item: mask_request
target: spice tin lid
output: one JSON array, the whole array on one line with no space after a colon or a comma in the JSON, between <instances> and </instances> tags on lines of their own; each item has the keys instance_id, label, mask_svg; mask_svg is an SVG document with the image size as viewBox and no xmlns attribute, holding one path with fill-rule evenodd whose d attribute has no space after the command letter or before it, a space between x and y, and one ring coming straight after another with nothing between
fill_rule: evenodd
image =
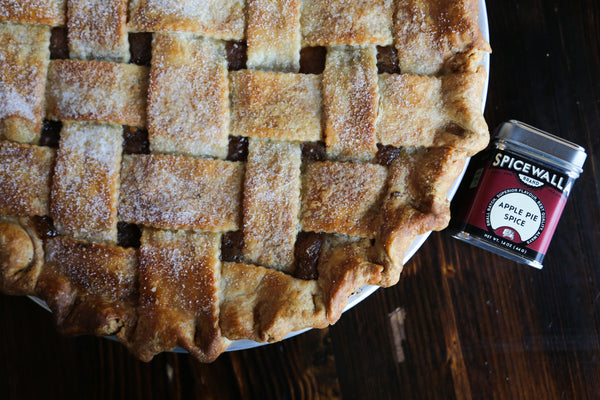
<instances>
[{"instance_id":1,"label":"spice tin lid","mask_svg":"<svg viewBox=\"0 0 600 400\"><path fill-rule=\"evenodd\" d=\"M587 157L585 150L583 147L539 129L515 120L511 120L501 125L496 134L496 139L513 143L518 145L527 147L535 152L542 152L549 156L550 160L560 164L564 164L567 168L575 171L578 173L582 173L582 167Z\"/></svg>"}]
</instances>

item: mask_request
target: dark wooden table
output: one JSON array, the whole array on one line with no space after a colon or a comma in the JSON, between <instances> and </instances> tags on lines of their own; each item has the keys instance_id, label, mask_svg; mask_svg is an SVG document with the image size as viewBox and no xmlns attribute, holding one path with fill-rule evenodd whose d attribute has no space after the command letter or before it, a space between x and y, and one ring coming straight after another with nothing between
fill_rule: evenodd
<instances>
[{"instance_id":1,"label":"dark wooden table","mask_svg":"<svg viewBox=\"0 0 600 400\"><path fill-rule=\"evenodd\" d=\"M492 47L490 84L485 116L491 128L513 117L585 146L589 155L582 175L576 183L548 253L543 270L528 268L453 239L445 232L434 233L406 266L400 283L393 288L381 289L344 315L336 325L321 331L314 330L278 344L223 355L211 365L200 364L185 354L161 354L149 363L138 362L122 346L105 339L92 337L64 338L55 333L50 314L25 298L0 295L0 399L59 398L141 398L145 399L186 398L229 399L244 398L447 399L600 399L600 123L600 0L491 0L487 3Z\"/></svg>"}]
</instances>

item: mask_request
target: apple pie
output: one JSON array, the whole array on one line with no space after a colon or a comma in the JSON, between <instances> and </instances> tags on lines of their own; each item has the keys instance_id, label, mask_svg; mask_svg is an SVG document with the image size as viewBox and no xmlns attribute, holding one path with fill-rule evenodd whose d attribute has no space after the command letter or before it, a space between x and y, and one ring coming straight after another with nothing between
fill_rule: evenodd
<instances>
[{"instance_id":1,"label":"apple pie","mask_svg":"<svg viewBox=\"0 0 600 400\"><path fill-rule=\"evenodd\" d=\"M407 250L419 234L444 228L450 219L446 191L462 171L466 159L486 147L490 136L482 112L482 93L487 75L479 60L491 49L479 30L477 0L0 0L0 290L6 294L35 296L49 305L60 333L113 336L143 361L180 346L204 363L216 359L234 340L279 341L293 331L333 324L340 318L350 295L364 285L390 286L398 282Z\"/></svg>"}]
</instances>

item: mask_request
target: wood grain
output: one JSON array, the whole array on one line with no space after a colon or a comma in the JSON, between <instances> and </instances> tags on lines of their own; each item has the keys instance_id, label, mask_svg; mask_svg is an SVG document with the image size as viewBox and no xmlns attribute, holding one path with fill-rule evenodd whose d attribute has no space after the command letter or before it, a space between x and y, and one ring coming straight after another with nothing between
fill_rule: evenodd
<instances>
[{"instance_id":1,"label":"wood grain","mask_svg":"<svg viewBox=\"0 0 600 400\"><path fill-rule=\"evenodd\" d=\"M51 315L25 298L0 295L0 386L2 399L56 398L235 399L587 399L600 398L600 159L600 3L596 0L508 0L487 2L493 50L490 82L485 117L491 128L513 117L585 146L589 155L582 175L576 183L541 271L515 263L450 238L446 232L434 233L406 267L399 285L379 291L345 314L337 324L324 331L311 331L278 344L226 354L210 365L200 364L184 354L162 354L149 363L138 362L119 345L108 340L90 337L65 338L55 333Z\"/></svg>"}]
</instances>

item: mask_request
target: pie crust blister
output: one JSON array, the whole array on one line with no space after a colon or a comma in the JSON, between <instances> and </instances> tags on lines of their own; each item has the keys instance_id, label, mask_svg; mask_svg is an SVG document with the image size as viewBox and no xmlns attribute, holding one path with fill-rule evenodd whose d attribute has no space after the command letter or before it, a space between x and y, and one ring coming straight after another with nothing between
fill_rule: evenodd
<instances>
[{"instance_id":1,"label":"pie crust blister","mask_svg":"<svg viewBox=\"0 0 600 400\"><path fill-rule=\"evenodd\" d=\"M180 346L202 361L211 362L235 340L279 341L291 332L336 323L352 294L365 284L391 286L399 280L405 253L418 235L445 227L450 217L446 191L460 174L467 158L486 147L489 135L480 104L487 73L479 64L483 53L491 51L478 28L476 0L370 0L361 2L302 0L51 0L0 0L0 231L0 290L8 294L37 296L49 305L61 333L113 335L143 361Z\"/></svg>"}]
</instances>

